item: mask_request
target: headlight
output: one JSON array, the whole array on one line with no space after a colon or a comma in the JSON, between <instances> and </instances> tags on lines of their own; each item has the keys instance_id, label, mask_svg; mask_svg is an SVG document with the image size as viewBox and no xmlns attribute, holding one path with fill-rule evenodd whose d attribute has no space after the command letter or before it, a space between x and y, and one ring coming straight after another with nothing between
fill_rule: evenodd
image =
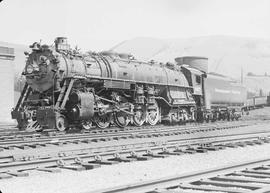
<instances>
[{"instance_id":1,"label":"headlight","mask_svg":"<svg viewBox=\"0 0 270 193\"><path fill-rule=\"evenodd\" d=\"M31 74L33 71L34 70L32 65L28 65L26 68L26 72L29 74Z\"/></svg>"},{"instance_id":2,"label":"headlight","mask_svg":"<svg viewBox=\"0 0 270 193\"><path fill-rule=\"evenodd\" d=\"M35 62L32 66L34 71L39 71L39 67Z\"/></svg>"}]
</instances>

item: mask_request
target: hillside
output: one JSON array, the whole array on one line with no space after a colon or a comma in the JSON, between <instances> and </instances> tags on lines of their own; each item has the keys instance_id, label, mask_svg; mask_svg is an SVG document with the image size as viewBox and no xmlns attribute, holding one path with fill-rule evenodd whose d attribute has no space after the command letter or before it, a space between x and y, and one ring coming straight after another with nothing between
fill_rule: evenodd
<instances>
[{"instance_id":1,"label":"hillside","mask_svg":"<svg viewBox=\"0 0 270 193\"><path fill-rule=\"evenodd\" d=\"M266 73L270 75L270 40L255 38L247 38L228 36L205 36L201 37L172 39L161 39L140 37L125 41L112 48L113 51L119 52L132 53L137 59L152 60L152 59L165 62L169 61L173 62L175 57L190 55L204 56L209 58L209 71L226 75L240 80L241 72L241 67L243 71L244 76L249 72L255 74L262 75ZM270 91L270 81L270 77L245 77L244 81L250 88L250 90L258 91L261 86L266 93Z\"/></svg>"}]
</instances>

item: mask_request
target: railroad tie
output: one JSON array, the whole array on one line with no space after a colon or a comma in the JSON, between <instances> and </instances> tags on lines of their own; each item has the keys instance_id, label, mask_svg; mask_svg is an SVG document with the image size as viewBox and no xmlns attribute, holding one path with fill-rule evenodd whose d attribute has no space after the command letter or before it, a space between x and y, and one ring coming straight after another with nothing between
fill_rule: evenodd
<instances>
[{"instance_id":1,"label":"railroad tie","mask_svg":"<svg viewBox=\"0 0 270 193\"><path fill-rule=\"evenodd\" d=\"M119 163L120 162L115 161L103 160L97 160L88 162L89 163L99 164L104 165L111 165Z\"/></svg>"},{"instance_id":2,"label":"railroad tie","mask_svg":"<svg viewBox=\"0 0 270 193\"><path fill-rule=\"evenodd\" d=\"M62 167L60 168L66 169L78 171L83 171L87 169L81 165L64 165L59 167Z\"/></svg>"},{"instance_id":3,"label":"railroad tie","mask_svg":"<svg viewBox=\"0 0 270 193\"><path fill-rule=\"evenodd\" d=\"M0 173L0 179L5 179L12 178L12 175L5 173Z\"/></svg>"},{"instance_id":4,"label":"railroad tie","mask_svg":"<svg viewBox=\"0 0 270 193\"><path fill-rule=\"evenodd\" d=\"M29 173L24 172L20 171L9 171L5 173L7 173L7 174L18 177L25 177L29 176Z\"/></svg>"},{"instance_id":5,"label":"railroad tie","mask_svg":"<svg viewBox=\"0 0 270 193\"><path fill-rule=\"evenodd\" d=\"M261 140L255 140L254 143L258 145L262 145L264 142Z\"/></svg>"},{"instance_id":6,"label":"railroad tie","mask_svg":"<svg viewBox=\"0 0 270 193\"><path fill-rule=\"evenodd\" d=\"M201 185L199 186L186 183L183 183L179 185L179 187L186 190L187 189L192 191L193 190L210 191L218 191L230 193L246 193L246 190L240 190L239 188L239 190L235 188L223 187L211 186L205 185Z\"/></svg>"},{"instance_id":7,"label":"railroad tie","mask_svg":"<svg viewBox=\"0 0 270 193\"><path fill-rule=\"evenodd\" d=\"M242 183L236 182L220 181L216 181L207 179L203 179L195 182L190 183L194 185L200 185L198 186L205 185L210 185L219 187L232 188L242 188L248 190L256 190L265 186L263 184L259 185L261 184Z\"/></svg>"},{"instance_id":8,"label":"railroad tie","mask_svg":"<svg viewBox=\"0 0 270 193\"><path fill-rule=\"evenodd\" d=\"M218 176L216 177L210 178L211 180L220 181L238 182L247 183L257 183L270 184L270 181L267 179L263 179L249 178L241 176L234 176L220 175L222 176Z\"/></svg>"},{"instance_id":9,"label":"railroad tie","mask_svg":"<svg viewBox=\"0 0 270 193\"><path fill-rule=\"evenodd\" d=\"M100 164L96 164L86 163L82 162L81 165L87 170L88 170L101 167L101 165Z\"/></svg>"},{"instance_id":10,"label":"railroad tie","mask_svg":"<svg viewBox=\"0 0 270 193\"><path fill-rule=\"evenodd\" d=\"M132 155L127 157L128 158L133 158L139 161L145 161L153 159L153 157L146 156Z\"/></svg>"},{"instance_id":11,"label":"railroad tie","mask_svg":"<svg viewBox=\"0 0 270 193\"><path fill-rule=\"evenodd\" d=\"M131 162L136 160L137 159L131 158L123 157L119 155L118 155L113 158L109 159L109 161L126 162Z\"/></svg>"},{"instance_id":12,"label":"railroad tie","mask_svg":"<svg viewBox=\"0 0 270 193\"><path fill-rule=\"evenodd\" d=\"M181 192L173 190L161 189L157 189L152 191L146 192L149 193L175 193L177 192L181 193ZM190 193L188 192L184 191L186 192L184 193Z\"/></svg>"},{"instance_id":13,"label":"railroad tie","mask_svg":"<svg viewBox=\"0 0 270 193\"><path fill-rule=\"evenodd\" d=\"M53 173L58 173L62 171L58 168L53 168L39 167L40 168L36 168L36 170L41 171Z\"/></svg>"},{"instance_id":14,"label":"railroad tie","mask_svg":"<svg viewBox=\"0 0 270 193\"><path fill-rule=\"evenodd\" d=\"M229 143L224 145L227 147L232 148L237 148L238 146L237 145L232 143Z\"/></svg>"},{"instance_id":15,"label":"railroad tie","mask_svg":"<svg viewBox=\"0 0 270 193\"><path fill-rule=\"evenodd\" d=\"M147 153L142 155L145 156L156 158L164 158L169 157L169 155L154 153Z\"/></svg>"},{"instance_id":16,"label":"railroad tie","mask_svg":"<svg viewBox=\"0 0 270 193\"><path fill-rule=\"evenodd\" d=\"M12 150L16 149L15 148L15 146L7 146L9 147L5 147L5 149Z\"/></svg>"},{"instance_id":17,"label":"railroad tie","mask_svg":"<svg viewBox=\"0 0 270 193\"><path fill-rule=\"evenodd\" d=\"M233 172L235 173L231 173L230 175L235 176L242 176L256 178L269 178L269 175L261 174L253 173L239 172Z\"/></svg>"},{"instance_id":18,"label":"railroad tie","mask_svg":"<svg viewBox=\"0 0 270 193\"><path fill-rule=\"evenodd\" d=\"M244 143L247 143L245 144L252 146L256 145L255 142L251 141L248 141Z\"/></svg>"},{"instance_id":19,"label":"railroad tie","mask_svg":"<svg viewBox=\"0 0 270 193\"><path fill-rule=\"evenodd\" d=\"M248 169L250 170L245 170L242 172L249 173L260 174L269 175L270 177L270 171L268 170L258 169L254 170L256 169Z\"/></svg>"},{"instance_id":20,"label":"railroad tie","mask_svg":"<svg viewBox=\"0 0 270 193\"><path fill-rule=\"evenodd\" d=\"M184 153L175 151L171 151L165 150L167 151L163 151L158 154L165 155L184 155L182 154Z\"/></svg>"}]
</instances>

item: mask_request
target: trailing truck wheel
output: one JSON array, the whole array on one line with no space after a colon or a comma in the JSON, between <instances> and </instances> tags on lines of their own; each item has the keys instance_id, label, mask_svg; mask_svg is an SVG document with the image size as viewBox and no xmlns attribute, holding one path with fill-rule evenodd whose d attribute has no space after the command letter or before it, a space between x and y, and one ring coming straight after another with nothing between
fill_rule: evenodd
<instances>
[{"instance_id":1,"label":"trailing truck wheel","mask_svg":"<svg viewBox=\"0 0 270 193\"><path fill-rule=\"evenodd\" d=\"M147 107L147 113L146 118L147 122L151 125L156 125L158 123L160 114L159 112L159 108L157 103L155 100L154 104Z\"/></svg>"},{"instance_id":2,"label":"trailing truck wheel","mask_svg":"<svg viewBox=\"0 0 270 193\"><path fill-rule=\"evenodd\" d=\"M129 117L126 113L122 112L115 112L114 115L114 121L117 126L122 128L126 127L129 123L130 121Z\"/></svg>"},{"instance_id":3,"label":"trailing truck wheel","mask_svg":"<svg viewBox=\"0 0 270 193\"><path fill-rule=\"evenodd\" d=\"M55 125L57 130L60 131L64 131L66 130L68 126L67 119L66 120L65 116L61 115L57 117L56 116L56 121Z\"/></svg>"}]
</instances>

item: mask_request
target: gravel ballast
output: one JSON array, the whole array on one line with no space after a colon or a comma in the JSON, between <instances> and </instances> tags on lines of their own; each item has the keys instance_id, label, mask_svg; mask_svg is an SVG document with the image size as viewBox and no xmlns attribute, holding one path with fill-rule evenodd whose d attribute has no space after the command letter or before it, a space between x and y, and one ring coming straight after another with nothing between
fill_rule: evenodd
<instances>
[{"instance_id":1,"label":"gravel ballast","mask_svg":"<svg viewBox=\"0 0 270 193\"><path fill-rule=\"evenodd\" d=\"M93 191L95 190L144 181L179 174L218 167L233 163L263 158L270 158L270 144L265 144L263 145L241 147L234 149L228 148L224 150L216 151L210 151L207 153L199 153L191 155L172 156L165 158L159 158L146 161L139 161L128 163L121 163L110 166L103 166L97 169L78 172L76 171L64 170L60 173L53 174L35 171L31 172L29 177L23 178L15 178L0 180L0 190L4 193L44 193L61 193L63 192L68 193Z\"/></svg>"}]
</instances>

